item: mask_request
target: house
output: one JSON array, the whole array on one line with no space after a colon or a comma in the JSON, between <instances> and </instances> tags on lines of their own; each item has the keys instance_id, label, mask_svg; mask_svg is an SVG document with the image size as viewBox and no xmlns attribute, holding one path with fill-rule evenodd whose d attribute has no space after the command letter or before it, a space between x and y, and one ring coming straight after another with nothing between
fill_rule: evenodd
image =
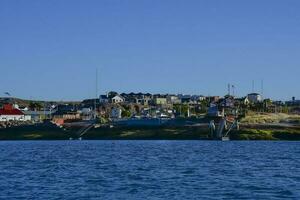
<instances>
[{"instance_id":1,"label":"house","mask_svg":"<svg viewBox=\"0 0 300 200\"><path fill-rule=\"evenodd\" d=\"M195 104L197 104L206 99L206 97L201 95L192 95L191 98L191 102Z\"/></svg>"},{"instance_id":2,"label":"house","mask_svg":"<svg viewBox=\"0 0 300 200\"><path fill-rule=\"evenodd\" d=\"M300 100L296 100L295 96L294 98L293 96L291 101L287 101L284 103L288 106L300 106Z\"/></svg>"},{"instance_id":3,"label":"house","mask_svg":"<svg viewBox=\"0 0 300 200\"><path fill-rule=\"evenodd\" d=\"M206 96L206 100L209 102L207 103L215 103L219 101L220 97L218 96L209 96L207 98Z\"/></svg>"},{"instance_id":4,"label":"house","mask_svg":"<svg viewBox=\"0 0 300 200\"><path fill-rule=\"evenodd\" d=\"M235 105L235 100L233 96L230 96L228 95L223 98L225 99L223 99L218 100L221 102L219 104L223 107L229 108L233 108Z\"/></svg>"},{"instance_id":5,"label":"house","mask_svg":"<svg viewBox=\"0 0 300 200\"><path fill-rule=\"evenodd\" d=\"M20 110L15 108L10 104L5 104L1 110L0 108L0 121L4 122L7 121L30 121L31 119L31 117L27 115L26 115L21 111Z\"/></svg>"},{"instance_id":6,"label":"house","mask_svg":"<svg viewBox=\"0 0 300 200\"><path fill-rule=\"evenodd\" d=\"M28 111L23 111L23 112L26 116L30 116L32 121L39 122L37 121L42 121L44 119L51 119L52 111L53 110L38 111L34 111L26 110Z\"/></svg>"},{"instance_id":7,"label":"house","mask_svg":"<svg viewBox=\"0 0 300 200\"><path fill-rule=\"evenodd\" d=\"M134 103L144 105L148 105L150 104L152 100L151 96L145 95L140 95L142 96L138 96L134 98Z\"/></svg>"},{"instance_id":8,"label":"house","mask_svg":"<svg viewBox=\"0 0 300 200\"><path fill-rule=\"evenodd\" d=\"M111 113L111 118L115 119L119 119L122 118L122 109L120 108L112 108Z\"/></svg>"},{"instance_id":9,"label":"house","mask_svg":"<svg viewBox=\"0 0 300 200\"><path fill-rule=\"evenodd\" d=\"M123 98L122 96L117 94L118 95L116 95L110 99L110 102L114 104L122 103L125 102L124 96Z\"/></svg>"},{"instance_id":10,"label":"house","mask_svg":"<svg viewBox=\"0 0 300 200\"><path fill-rule=\"evenodd\" d=\"M109 99L107 95L100 95L99 99L99 103L101 104L105 104L109 103Z\"/></svg>"},{"instance_id":11,"label":"house","mask_svg":"<svg viewBox=\"0 0 300 200\"><path fill-rule=\"evenodd\" d=\"M167 103L170 104L181 104L181 101L178 96L174 95L168 95L167 98Z\"/></svg>"},{"instance_id":12,"label":"house","mask_svg":"<svg viewBox=\"0 0 300 200\"><path fill-rule=\"evenodd\" d=\"M53 115L54 120L58 119L69 120L76 120L81 119L80 112L79 114L77 105L66 104L62 104L57 106L57 110Z\"/></svg>"},{"instance_id":13,"label":"house","mask_svg":"<svg viewBox=\"0 0 300 200\"><path fill-rule=\"evenodd\" d=\"M157 105L166 105L167 103L167 98L162 96L158 96L154 97L154 104Z\"/></svg>"},{"instance_id":14,"label":"house","mask_svg":"<svg viewBox=\"0 0 300 200\"><path fill-rule=\"evenodd\" d=\"M185 104L189 104L193 102L190 102L193 100L191 98L193 97L190 95L183 95L181 98L181 103Z\"/></svg>"},{"instance_id":15,"label":"house","mask_svg":"<svg viewBox=\"0 0 300 200\"><path fill-rule=\"evenodd\" d=\"M125 94L127 93L122 93L121 95L125 100L126 103L131 103L143 105L149 105L151 103L152 99L152 95L148 93L133 93Z\"/></svg>"},{"instance_id":16,"label":"house","mask_svg":"<svg viewBox=\"0 0 300 200\"><path fill-rule=\"evenodd\" d=\"M208 111L207 115L210 117L220 117L222 116L222 112L220 111L219 110L218 106L214 104L211 104L209 108L208 107Z\"/></svg>"},{"instance_id":17,"label":"house","mask_svg":"<svg viewBox=\"0 0 300 200\"><path fill-rule=\"evenodd\" d=\"M252 93L247 95L248 99L250 102L251 103L259 103L263 101L262 95L261 95L257 93Z\"/></svg>"},{"instance_id":18,"label":"house","mask_svg":"<svg viewBox=\"0 0 300 200\"><path fill-rule=\"evenodd\" d=\"M95 113L92 108L82 108L80 112L82 120L92 120L95 114Z\"/></svg>"}]
</instances>

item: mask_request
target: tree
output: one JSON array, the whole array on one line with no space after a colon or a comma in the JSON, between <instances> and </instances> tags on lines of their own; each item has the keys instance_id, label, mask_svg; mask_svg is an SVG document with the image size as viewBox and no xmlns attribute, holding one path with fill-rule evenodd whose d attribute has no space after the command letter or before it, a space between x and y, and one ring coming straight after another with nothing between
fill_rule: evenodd
<instances>
[{"instance_id":1,"label":"tree","mask_svg":"<svg viewBox=\"0 0 300 200\"><path fill-rule=\"evenodd\" d=\"M37 102L30 102L29 106L30 110L36 110L34 111L38 110L41 110L43 107L41 103Z\"/></svg>"},{"instance_id":2,"label":"tree","mask_svg":"<svg viewBox=\"0 0 300 200\"><path fill-rule=\"evenodd\" d=\"M131 117L131 112L128 110L123 110L122 113L122 118L127 118Z\"/></svg>"}]
</instances>

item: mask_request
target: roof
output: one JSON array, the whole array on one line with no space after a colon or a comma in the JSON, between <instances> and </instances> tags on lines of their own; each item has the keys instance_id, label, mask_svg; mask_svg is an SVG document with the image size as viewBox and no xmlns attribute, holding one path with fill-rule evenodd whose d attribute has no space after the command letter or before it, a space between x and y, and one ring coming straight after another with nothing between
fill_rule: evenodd
<instances>
[{"instance_id":1,"label":"roof","mask_svg":"<svg viewBox=\"0 0 300 200\"><path fill-rule=\"evenodd\" d=\"M100 95L100 98L103 99L108 99L107 95Z\"/></svg>"},{"instance_id":2,"label":"roof","mask_svg":"<svg viewBox=\"0 0 300 200\"><path fill-rule=\"evenodd\" d=\"M117 97L122 98L120 99L124 99L125 98L120 95L118 94L113 97L111 98L113 99Z\"/></svg>"},{"instance_id":3,"label":"roof","mask_svg":"<svg viewBox=\"0 0 300 200\"><path fill-rule=\"evenodd\" d=\"M247 95L256 95L256 96L261 94L255 93L251 93Z\"/></svg>"},{"instance_id":4,"label":"roof","mask_svg":"<svg viewBox=\"0 0 300 200\"><path fill-rule=\"evenodd\" d=\"M11 105L5 105L3 109L0 109L0 115L23 115L25 114L21 111L12 107Z\"/></svg>"}]
</instances>

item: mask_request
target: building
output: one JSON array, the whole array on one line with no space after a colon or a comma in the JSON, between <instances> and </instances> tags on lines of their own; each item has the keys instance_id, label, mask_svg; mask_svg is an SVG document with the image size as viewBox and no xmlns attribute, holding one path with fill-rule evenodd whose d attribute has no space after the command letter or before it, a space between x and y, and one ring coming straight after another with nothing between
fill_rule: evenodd
<instances>
[{"instance_id":1,"label":"building","mask_svg":"<svg viewBox=\"0 0 300 200\"><path fill-rule=\"evenodd\" d=\"M99 103L101 104L105 104L109 103L109 99L107 95L100 95L99 99Z\"/></svg>"},{"instance_id":2,"label":"building","mask_svg":"<svg viewBox=\"0 0 300 200\"><path fill-rule=\"evenodd\" d=\"M149 105L151 103L152 99L152 95L148 93L133 93L125 94L127 93L122 93L121 95L125 100L126 103L131 103L143 105Z\"/></svg>"},{"instance_id":3,"label":"building","mask_svg":"<svg viewBox=\"0 0 300 200\"><path fill-rule=\"evenodd\" d=\"M295 96L294 98L293 96L291 101L287 101L284 103L288 106L300 106L300 100L296 100Z\"/></svg>"},{"instance_id":4,"label":"building","mask_svg":"<svg viewBox=\"0 0 300 200\"><path fill-rule=\"evenodd\" d=\"M192 94L191 99L193 102L194 103L198 103L206 99L206 97L202 95L193 95Z\"/></svg>"},{"instance_id":5,"label":"building","mask_svg":"<svg viewBox=\"0 0 300 200\"><path fill-rule=\"evenodd\" d=\"M167 98L167 103L170 104L181 104L181 101L178 96L174 95L168 95Z\"/></svg>"},{"instance_id":6,"label":"building","mask_svg":"<svg viewBox=\"0 0 300 200\"><path fill-rule=\"evenodd\" d=\"M233 108L235 105L235 100L233 96L228 96L230 95L226 96L225 97L224 99L220 99L220 103L219 104L223 107L229 108Z\"/></svg>"},{"instance_id":7,"label":"building","mask_svg":"<svg viewBox=\"0 0 300 200\"><path fill-rule=\"evenodd\" d=\"M219 101L220 97L218 96L209 96L207 98L206 96L206 100L209 102L207 103L215 103Z\"/></svg>"},{"instance_id":8,"label":"building","mask_svg":"<svg viewBox=\"0 0 300 200\"><path fill-rule=\"evenodd\" d=\"M95 114L95 112L90 108L82 108L80 112L82 120L92 120Z\"/></svg>"},{"instance_id":9,"label":"building","mask_svg":"<svg viewBox=\"0 0 300 200\"><path fill-rule=\"evenodd\" d=\"M115 119L119 119L122 118L122 109L118 108L112 108L111 113L111 118Z\"/></svg>"},{"instance_id":10,"label":"building","mask_svg":"<svg viewBox=\"0 0 300 200\"><path fill-rule=\"evenodd\" d=\"M209 107L207 115L210 117L220 117L222 116L222 112L220 111L219 110L218 106L214 104L210 104L212 105Z\"/></svg>"},{"instance_id":11,"label":"building","mask_svg":"<svg viewBox=\"0 0 300 200\"><path fill-rule=\"evenodd\" d=\"M250 102L248 98L249 97L244 97L240 98L236 98L235 101L235 105L238 106L247 106L251 103Z\"/></svg>"},{"instance_id":12,"label":"building","mask_svg":"<svg viewBox=\"0 0 300 200\"><path fill-rule=\"evenodd\" d=\"M191 100L192 96L190 95L185 95L181 96L180 100L181 98L181 103L185 104L189 104L192 103L192 98Z\"/></svg>"},{"instance_id":13,"label":"building","mask_svg":"<svg viewBox=\"0 0 300 200\"><path fill-rule=\"evenodd\" d=\"M248 94L247 96L250 103L261 103L263 100L262 95L261 95L257 93L250 93L252 94Z\"/></svg>"},{"instance_id":14,"label":"building","mask_svg":"<svg viewBox=\"0 0 300 200\"><path fill-rule=\"evenodd\" d=\"M34 121L39 122L37 121L42 121L44 119L51 119L52 115L51 117L52 112L51 110L39 111L31 111L27 110L29 111L23 111L23 112L26 116L30 116L31 120Z\"/></svg>"},{"instance_id":15,"label":"building","mask_svg":"<svg viewBox=\"0 0 300 200\"><path fill-rule=\"evenodd\" d=\"M121 95L116 95L110 99L111 103L116 104L125 102L124 96L123 98Z\"/></svg>"},{"instance_id":16,"label":"building","mask_svg":"<svg viewBox=\"0 0 300 200\"><path fill-rule=\"evenodd\" d=\"M27 115L26 115L21 111L15 108L10 104L5 104L1 110L0 108L0 121L4 122L9 121L30 121L31 119L31 117Z\"/></svg>"},{"instance_id":17,"label":"building","mask_svg":"<svg viewBox=\"0 0 300 200\"><path fill-rule=\"evenodd\" d=\"M157 105L166 105L167 103L167 98L163 97L155 97L154 100L154 104Z\"/></svg>"}]
</instances>

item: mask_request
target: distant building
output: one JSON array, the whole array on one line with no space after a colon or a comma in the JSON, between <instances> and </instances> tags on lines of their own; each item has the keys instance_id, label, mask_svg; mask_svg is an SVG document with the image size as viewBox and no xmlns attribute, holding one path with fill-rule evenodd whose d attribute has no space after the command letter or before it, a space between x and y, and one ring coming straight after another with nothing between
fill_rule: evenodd
<instances>
[{"instance_id":1,"label":"distant building","mask_svg":"<svg viewBox=\"0 0 300 200\"><path fill-rule=\"evenodd\" d=\"M110 102L114 104L123 103L125 101L124 97L123 97L120 95L114 95L116 96L112 97L110 101L112 101Z\"/></svg>"},{"instance_id":2,"label":"distant building","mask_svg":"<svg viewBox=\"0 0 300 200\"><path fill-rule=\"evenodd\" d=\"M181 99L181 103L183 103L184 105L184 103L188 104L191 103L192 100L191 97L192 99L191 95L184 95L179 99Z\"/></svg>"},{"instance_id":3,"label":"distant building","mask_svg":"<svg viewBox=\"0 0 300 200\"><path fill-rule=\"evenodd\" d=\"M207 116L208 115L210 117L218 117L222 116L222 112L220 112L218 106L214 104L211 104L208 110Z\"/></svg>"},{"instance_id":4,"label":"distant building","mask_svg":"<svg viewBox=\"0 0 300 200\"><path fill-rule=\"evenodd\" d=\"M167 103L167 98L163 97L158 97L158 96L154 98L154 104L157 105L166 105Z\"/></svg>"},{"instance_id":5,"label":"distant building","mask_svg":"<svg viewBox=\"0 0 300 200\"><path fill-rule=\"evenodd\" d=\"M90 108L82 108L80 112L82 120L89 120L93 119L95 112Z\"/></svg>"},{"instance_id":6,"label":"distant building","mask_svg":"<svg viewBox=\"0 0 300 200\"><path fill-rule=\"evenodd\" d=\"M99 103L104 104L105 104L109 103L109 99L107 95L100 95L99 99Z\"/></svg>"},{"instance_id":7,"label":"distant building","mask_svg":"<svg viewBox=\"0 0 300 200\"><path fill-rule=\"evenodd\" d=\"M122 93L121 95L125 100L126 103L131 103L143 105L149 105L151 103L152 99L152 95L148 93L133 93L125 94L127 93Z\"/></svg>"},{"instance_id":8,"label":"distant building","mask_svg":"<svg viewBox=\"0 0 300 200\"><path fill-rule=\"evenodd\" d=\"M118 108L112 108L111 113L111 118L115 119L119 119L122 118L122 109Z\"/></svg>"},{"instance_id":9,"label":"distant building","mask_svg":"<svg viewBox=\"0 0 300 200\"><path fill-rule=\"evenodd\" d=\"M192 101L196 103L199 102L203 101L203 99L204 101L206 97L202 95L193 95L191 98Z\"/></svg>"},{"instance_id":10,"label":"distant building","mask_svg":"<svg viewBox=\"0 0 300 200\"><path fill-rule=\"evenodd\" d=\"M44 119L51 119L51 112L53 112L49 110L47 111L31 111L27 110L29 111L23 111L23 112L26 116L30 116L32 121L40 121Z\"/></svg>"},{"instance_id":11,"label":"distant building","mask_svg":"<svg viewBox=\"0 0 300 200\"><path fill-rule=\"evenodd\" d=\"M175 95L168 95L167 98L167 103L170 104L181 104L181 101L179 97Z\"/></svg>"},{"instance_id":12,"label":"distant building","mask_svg":"<svg viewBox=\"0 0 300 200\"><path fill-rule=\"evenodd\" d=\"M31 119L31 117L27 115L26 115L21 111L20 110L15 108L10 104L5 104L1 110L0 108L0 121L4 122L7 121L30 121Z\"/></svg>"},{"instance_id":13,"label":"distant building","mask_svg":"<svg viewBox=\"0 0 300 200\"><path fill-rule=\"evenodd\" d=\"M65 104L60 104L62 105L58 105L56 109L57 109L55 113L53 113L53 117L56 121L56 119L71 120L76 120L81 119L80 112L79 114L77 105Z\"/></svg>"},{"instance_id":14,"label":"distant building","mask_svg":"<svg viewBox=\"0 0 300 200\"><path fill-rule=\"evenodd\" d=\"M261 95L257 93L252 93L247 95L248 99L250 102L251 103L259 103L263 101L262 95Z\"/></svg>"},{"instance_id":15,"label":"distant building","mask_svg":"<svg viewBox=\"0 0 300 200\"><path fill-rule=\"evenodd\" d=\"M206 97L206 99L208 102L209 103L215 103L219 101L220 99L220 97L218 96L210 96Z\"/></svg>"},{"instance_id":16,"label":"distant building","mask_svg":"<svg viewBox=\"0 0 300 200\"><path fill-rule=\"evenodd\" d=\"M219 101L221 101L220 104L222 107L231 108L233 108L235 105L235 100L233 96L225 96L225 98L221 100Z\"/></svg>"},{"instance_id":17,"label":"distant building","mask_svg":"<svg viewBox=\"0 0 300 200\"><path fill-rule=\"evenodd\" d=\"M235 100L235 103L237 103L237 105L241 105L245 106L249 105L250 101L249 101L248 97L244 97L240 98L236 98Z\"/></svg>"},{"instance_id":18,"label":"distant building","mask_svg":"<svg viewBox=\"0 0 300 200\"><path fill-rule=\"evenodd\" d=\"M294 98L293 96L291 101L287 101L284 103L288 106L300 106L300 100L296 100L295 96Z\"/></svg>"}]
</instances>

